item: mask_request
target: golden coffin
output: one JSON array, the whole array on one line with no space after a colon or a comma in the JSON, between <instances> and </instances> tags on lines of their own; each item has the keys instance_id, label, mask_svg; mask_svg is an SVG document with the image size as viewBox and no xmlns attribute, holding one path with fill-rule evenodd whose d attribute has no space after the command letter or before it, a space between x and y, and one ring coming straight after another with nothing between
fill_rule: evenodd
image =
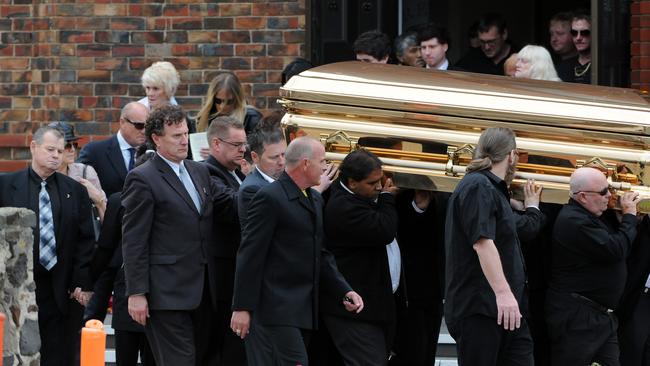
<instances>
[{"instance_id":1,"label":"golden coffin","mask_svg":"<svg viewBox=\"0 0 650 366\"><path fill-rule=\"evenodd\" d=\"M288 132L304 133L320 139L325 144L328 159L340 162L349 151L361 147L368 148L380 157L398 185L402 187L451 191L463 175L482 130L492 126L504 126L515 130L521 155L513 190L516 196L524 179L533 178L544 187L543 202L567 203L569 176L577 166L594 166L606 173L614 193L631 190L639 192L644 198L640 209L650 213L650 104L637 90L545 81L516 79L507 77L448 71L434 71L402 66L370 64L359 62L345 62L321 66L294 76L280 91L280 104L287 110L282 123Z\"/></svg>"}]
</instances>

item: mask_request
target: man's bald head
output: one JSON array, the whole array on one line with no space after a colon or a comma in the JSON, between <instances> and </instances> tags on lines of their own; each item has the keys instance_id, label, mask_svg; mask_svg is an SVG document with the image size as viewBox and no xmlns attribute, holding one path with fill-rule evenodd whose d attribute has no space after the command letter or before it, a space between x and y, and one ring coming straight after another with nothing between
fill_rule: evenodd
<instances>
[{"instance_id":1,"label":"man's bald head","mask_svg":"<svg viewBox=\"0 0 650 366\"><path fill-rule=\"evenodd\" d=\"M609 184L605 175L600 171L594 168L584 167L575 170L570 179L570 194L571 198L582 206L588 211L596 216L600 216L607 209L611 194L608 189Z\"/></svg>"},{"instance_id":2,"label":"man's bald head","mask_svg":"<svg viewBox=\"0 0 650 366\"><path fill-rule=\"evenodd\" d=\"M319 184L321 175L326 168L325 154L325 150L322 144L318 140L305 136L294 139L287 148L285 154L285 169L287 173L301 189L317 185Z\"/></svg>"},{"instance_id":3,"label":"man's bald head","mask_svg":"<svg viewBox=\"0 0 650 366\"><path fill-rule=\"evenodd\" d=\"M120 117L120 132L122 136L127 142L127 143L133 147L137 147L145 143L144 124L149 114L148 108L143 104L136 102L131 102L123 106Z\"/></svg>"},{"instance_id":4,"label":"man's bald head","mask_svg":"<svg viewBox=\"0 0 650 366\"><path fill-rule=\"evenodd\" d=\"M318 141L310 137L304 136L295 139L289 144L286 150L285 155L285 165L288 170L294 167L298 164L304 159L310 160L313 156L314 148L319 145L322 145Z\"/></svg>"}]
</instances>

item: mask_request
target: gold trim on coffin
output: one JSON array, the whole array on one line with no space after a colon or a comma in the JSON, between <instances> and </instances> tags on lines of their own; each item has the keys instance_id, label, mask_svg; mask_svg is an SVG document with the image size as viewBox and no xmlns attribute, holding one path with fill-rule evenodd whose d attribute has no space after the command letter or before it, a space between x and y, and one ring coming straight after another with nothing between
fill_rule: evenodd
<instances>
[{"instance_id":1,"label":"gold trim on coffin","mask_svg":"<svg viewBox=\"0 0 650 366\"><path fill-rule=\"evenodd\" d=\"M367 65L351 62L323 66L303 73L293 78L282 89L280 102L287 111L282 124L297 126L309 135L320 138L326 147L328 160L341 161L348 152L361 147L369 148L383 160L385 170L393 174L396 182L400 187L452 191L462 176L481 131L490 126L511 127L517 135L517 144L523 156L547 157L565 161L569 166L528 163L522 158L513 186L515 197L520 196L520 188L527 178L533 178L544 187L543 202L566 203L569 195L568 180L575 167L590 166L598 168L606 174L615 195L632 189L642 196L641 212L650 212L650 189L646 185L650 155L650 105L633 90L561 83L516 80L509 78L463 73L425 71L407 67ZM363 138L375 138L398 141L400 146L392 148L364 145ZM428 142L447 145L447 152L425 152L423 148Z\"/></svg>"}]
</instances>

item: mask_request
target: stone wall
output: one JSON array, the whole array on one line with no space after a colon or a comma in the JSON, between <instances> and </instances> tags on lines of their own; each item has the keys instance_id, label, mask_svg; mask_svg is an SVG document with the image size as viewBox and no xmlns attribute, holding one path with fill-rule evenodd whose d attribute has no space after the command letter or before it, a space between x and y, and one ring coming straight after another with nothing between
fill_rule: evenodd
<instances>
[{"instance_id":1,"label":"stone wall","mask_svg":"<svg viewBox=\"0 0 650 366\"><path fill-rule=\"evenodd\" d=\"M33 234L32 229L36 224L36 216L31 210L14 208L0 208L0 311L6 315L4 334L3 366L21 365L38 366L40 359L40 340L38 326L35 292L35 284L33 278Z\"/></svg>"},{"instance_id":2,"label":"stone wall","mask_svg":"<svg viewBox=\"0 0 650 366\"><path fill-rule=\"evenodd\" d=\"M79 143L103 138L115 132L121 106L145 96L139 80L143 70L155 61L165 60L174 64L181 74L181 84L176 94L179 104L192 114L196 114L202 103L209 83L219 70L232 70L242 81L249 103L262 110L275 108L283 67L297 57L305 55L305 0L242 1L238 0L203 1L199 0L142 0L137 2L122 0L78 0L56 1L0 0L0 172L25 168L30 157L28 148L32 133L47 121L66 121L75 125L77 133L85 137Z\"/></svg>"}]
</instances>

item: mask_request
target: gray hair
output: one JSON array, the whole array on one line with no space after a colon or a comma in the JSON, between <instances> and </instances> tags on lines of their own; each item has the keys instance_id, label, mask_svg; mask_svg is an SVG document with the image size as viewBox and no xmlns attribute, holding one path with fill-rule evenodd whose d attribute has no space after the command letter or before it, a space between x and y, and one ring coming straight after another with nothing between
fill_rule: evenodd
<instances>
[{"instance_id":1,"label":"gray hair","mask_svg":"<svg viewBox=\"0 0 650 366\"><path fill-rule=\"evenodd\" d=\"M541 80L561 81L556 71L550 54L544 47L536 45L527 45L520 50L517 55L517 59L521 59L530 63L530 72L527 78Z\"/></svg>"},{"instance_id":2,"label":"gray hair","mask_svg":"<svg viewBox=\"0 0 650 366\"><path fill-rule=\"evenodd\" d=\"M288 146L285 152L285 167L290 168L296 166L301 160L306 159L311 159L313 156L314 145L320 143L313 138L306 136L295 138Z\"/></svg>"},{"instance_id":3,"label":"gray hair","mask_svg":"<svg viewBox=\"0 0 650 366\"><path fill-rule=\"evenodd\" d=\"M467 173L488 169L491 169L492 165L500 162L506 159L512 150L516 149L515 133L510 129L501 127L493 127L487 129L481 134L474 153L473 159L468 165L466 169Z\"/></svg>"},{"instance_id":4,"label":"gray hair","mask_svg":"<svg viewBox=\"0 0 650 366\"><path fill-rule=\"evenodd\" d=\"M418 37L416 32L410 31L412 32L407 32L403 33L397 37L396 37L394 41L394 45L395 53L398 58L402 56L408 48L417 45L419 46Z\"/></svg>"},{"instance_id":5,"label":"gray hair","mask_svg":"<svg viewBox=\"0 0 650 366\"><path fill-rule=\"evenodd\" d=\"M63 139L64 137L60 129L54 127L48 126L43 126L38 129L33 135L32 140L36 142L40 146L43 142L44 135L49 132L53 134L58 139Z\"/></svg>"}]
</instances>

